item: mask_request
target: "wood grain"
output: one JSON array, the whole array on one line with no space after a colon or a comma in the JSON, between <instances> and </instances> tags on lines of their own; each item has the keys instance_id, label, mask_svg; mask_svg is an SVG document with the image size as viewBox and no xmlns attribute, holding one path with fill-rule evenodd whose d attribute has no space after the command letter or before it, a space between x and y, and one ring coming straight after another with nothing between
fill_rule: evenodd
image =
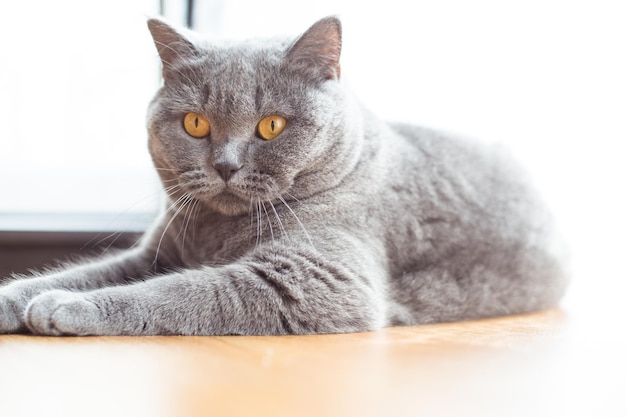
<instances>
[{"instance_id":1,"label":"wood grain","mask_svg":"<svg viewBox=\"0 0 626 417\"><path fill-rule=\"evenodd\" d=\"M5 416L275 416L524 416L587 415L626 415L623 402L619 399L625 385L608 383L623 364L620 360L626 346L622 339L611 350L602 345L604 356L572 330L570 317L559 309L540 313L471 322L387 329L375 332L354 334L272 337L142 337L45 338L20 335L0 336L0 415Z\"/></svg>"}]
</instances>

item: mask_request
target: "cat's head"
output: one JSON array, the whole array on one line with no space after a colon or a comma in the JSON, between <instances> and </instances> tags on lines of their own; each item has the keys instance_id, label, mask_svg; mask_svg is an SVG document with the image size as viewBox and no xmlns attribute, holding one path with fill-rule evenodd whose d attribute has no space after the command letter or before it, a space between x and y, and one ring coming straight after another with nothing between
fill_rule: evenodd
<instances>
[{"instance_id":1,"label":"cat's head","mask_svg":"<svg viewBox=\"0 0 626 417\"><path fill-rule=\"evenodd\" d=\"M226 215L244 214L259 201L276 201L280 198L299 199L335 186L356 164L361 144L360 125L350 113L351 106L340 80L341 25L337 19L330 17L319 21L296 40L253 40L241 42L219 42L193 39L198 35L177 30L160 20L151 19L148 24L162 61L164 84L151 103L148 115L149 144L151 154L166 189L174 199L187 195Z\"/></svg>"}]
</instances>

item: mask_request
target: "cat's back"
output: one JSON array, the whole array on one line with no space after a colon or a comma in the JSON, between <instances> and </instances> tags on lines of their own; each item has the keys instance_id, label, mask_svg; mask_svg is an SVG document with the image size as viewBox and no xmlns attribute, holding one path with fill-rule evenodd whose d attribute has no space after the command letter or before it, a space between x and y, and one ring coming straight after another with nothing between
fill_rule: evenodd
<instances>
[{"instance_id":1,"label":"cat's back","mask_svg":"<svg viewBox=\"0 0 626 417\"><path fill-rule=\"evenodd\" d=\"M438 219L437 223L462 227L469 225L513 233L537 228L539 223L545 223L549 213L526 172L502 145L481 142L464 137L420 126L401 123L386 123L369 116L364 129L364 144L360 163L351 175L344 180L341 187L334 188L323 194L325 201L327 196L348 213L357 213L362 208L377 214L384 229L389 230L425 227L430 222Z\"/></svg>"},{"instance_id":2,"label":"cat's back","mask_svg":"<svg viewBox=\"0 0 626 417\"><path fill-rule=\"evenodd\" d=\"M397 186L401 184L412 192L410 198L418 208L429 211L454 213L458 216L478 216L481 221L497 220L499 227L506 223L515 223L523 216L527 221L532 213L541 216L547 214L547 209L529 175L506 147L501 144L483 142L470 138L419 126L397 123L390 123L388 134L393 145L386 160L393 161L390 171L390 182Z\"/></svg>"},{"instance_id":3,"label":"cat's back","mask_svg":"<svg viewBox=\"0 0 626 417\"><path fill-rule=\"evenodd\" d=\"M421 127L404 124L390 124L381 142L388 145L378 165L385 167L385 185L380 189L381 216L384 220L384 236L389 264L390 292L400 305L398 323L444 321L528 311L553 305L561 296L567 279L563 265L561 240L554 227L552 216L525 172L505 148L499 145L487 144ZM444 313L435 313L438 303L457 305ZM433 303L432 315L423 309Z\"/></svg>"},{"instance_id":4,"label":"cat's back","mask_svg":"<svg viewBox=\"0 0 626 417\"><path fill-rule=\"evenodd\" d=\"M404 124L390 124L390 135L395 136L393 149L387 158L389 177L388 197L396 200L403 213L395 213L396 218L404 219L419 229L445 230L450 233L439 237L444 243L455 239L466 240L465 244L490 246L496 242L516 242L523 245L529 242L547 246L557 239L552 214L528 173L505 146L495 143L487 143L456 135L421 127ZM392 229L399 222L401 227L407 226L401 221L387 223Z\"/></svg>"}]
</instances>

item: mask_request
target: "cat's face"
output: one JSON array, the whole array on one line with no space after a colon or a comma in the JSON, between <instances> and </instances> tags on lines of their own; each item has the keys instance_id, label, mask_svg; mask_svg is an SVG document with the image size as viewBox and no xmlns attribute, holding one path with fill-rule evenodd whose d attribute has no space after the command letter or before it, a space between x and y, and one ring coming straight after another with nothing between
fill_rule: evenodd
<instances>
[{"instance_id":1,"label":"cat's face","mask_svg":"<svg viewBox=\"0 0 626 417\"><path fill-rule=\"evenodd\" d=\"M333 185L329 175L334 170L340 171L338 164L345 164L349 146L344 139L346 135L344 95L338 81L339 75L340 29L337 20L327 19L317 23L295 43L280 41L253 41L235 44L194 43L180 35L161 21L150 21L149 25L163 62L164 86L159 90L150 107L148 122L151 154L167 191L175 199L187 195L226 215L246 214L258 201L298 198Z\"/></svg>"}]
</instances>

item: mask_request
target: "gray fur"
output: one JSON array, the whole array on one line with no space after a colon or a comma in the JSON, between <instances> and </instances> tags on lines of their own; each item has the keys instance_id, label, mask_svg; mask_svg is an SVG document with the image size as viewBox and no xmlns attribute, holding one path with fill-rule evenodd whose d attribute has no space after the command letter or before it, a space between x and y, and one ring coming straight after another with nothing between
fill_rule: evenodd
<instances>
[{"instance_id":1,"label":"gray fur","mask_svg":"<svg viewBox=\"0 0 626 417\"><path fill-rule=\"evenodd\" d=\"M151 103L148 116L149 149L168 196L168 208L135 249L47 274L14 280L0 288L0 331L56 335L251 334L299 334L364 331L391 325L407 325L462 320L525 312L555 306L567 286L559 248L549 215L521 172L502 150L422 128L383 122L362 108L340 81L341 28L338 20L329 17L318 22L297 41L273 40L226 43L193 40L194 34L183 36L159 19L148 23L163 62L164 84ZM184 132L181 119L188 111L204 114L213 124L210 139L193 139ZM271 142L256 137L255 128L261 118L278 113L287 119L287 129ZM240 167L226 183L215 168L224 164Z\"/></svg>"}]
</instances>

